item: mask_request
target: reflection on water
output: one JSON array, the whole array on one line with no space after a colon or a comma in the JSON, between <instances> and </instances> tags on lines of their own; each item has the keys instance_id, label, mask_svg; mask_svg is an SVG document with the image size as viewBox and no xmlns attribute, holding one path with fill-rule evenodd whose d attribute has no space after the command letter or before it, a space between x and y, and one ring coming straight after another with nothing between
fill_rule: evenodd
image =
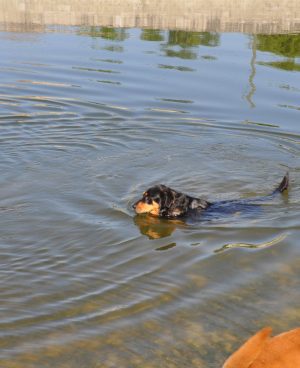
<instances>
[{"instance_id":1,"label":"reflection on water","mask_svg":"<svg viewBox=\"0 0 300 368\"><path fill-rule=\"evenodd\" d=\"M260 62L260 65L269 66L285 70L294 71L300 71L300 64L299 60L297 62L297 58L299 59L300 55L300 35L295 34L293 35L274 35L271 37L264 35L257 35L257 49L264 52L271 52L284 58L284 60L278 61Z\"/></svg>"},{"instance_id":2,"label":"reflection on water","mask_svg":"<svg viewBox=\"0 0 300 368\"><path fill-rule=\"evenodd\" d=\"M294 60L285 60L287 61L273 62L260 62L259 64L264 66L268 66L285 70L292 71L300 71L300 64L295 62Z\"/></svg>"},{"instance_id":3,"label":"reflection on water","mask_svg":"<svg viewBox=\"0 0 300 368\"><path fill-rule=\"evenodd\" d=\"M270 37L266 35L257 35L257 46L260 51L271 52L276 54L287 58L291 58L300 57L300 35L292 34L290 35L274 35Z\"/></svg>"},{"instance_id":4,"label":"reflection on water","mask_svg":"<svg viewBox=\"0 0 300 368\"><path fill-rule=\"evenodd\" d=\"M202 45L205 46L215 47L219 45L220 36L218 33L204 32L188 32L177 30L172 30L165 32L149 29L143 29L140 35L140 39L144 41L160 42L162 52L167 56L185 59L196 59L198 55L196 51L198 47ZM128 32L124 29L101 27L84 27L79 30L78 35L88 35L92 37L99 37L107 40L118 41L124 41L129 37Z\"/></svg>"},{"instance_id":5,"label":"reflection on water","mask_svg":"<svg viewBox=\"0 0 300 368\"><path fill-rule=\"evenodd\" d=\"M34 33L0 32L1 53L0 66L0 142L1 148L0 175L0 367L70 367L133 368L218 367L243 339L263 326L271 324L276 332L292 328L299 323L299 289L300 147L299 114L300 74L297 68L274 68L273 63L299 63L299 35L276 36L233 34L176 30L107 28L85 22L79 27L65 27L62 32ZM290 170L291 186L287 194L265 202L261 212L254 210L249 218L237 210L219 218L216 213L199 221L184 222L134 215L131 205L144 188L161 182L183 192L212 201L252 197L270 193L283 174ZM23 2L23 10L28 16L28 28L39 2ZM68 11L75 24L76 16L64 1L60 15ZM47 24L46 16L38 18L41 24ZM12 11L18 2L10 2Z\"/></svg>"},{"instance_id":6,"label":"reflection on water","mask_svg":"<svg viewBox=\"0 0 300 368\"><path fill-rule=\"evenodd\" d=\"M122 41L126 40L129 36L128 32L123 28L102 27L98 27L92 26L94 27L81 27L78 33L80 35L87 35L93 37L99 37L108 40L118 41Z\"/></svg>"},{"instance_id":7,"label":"reflection on water","mask_svg":"<svg viewBox=\"0 0 300 368\"><path fill-rule=\"evenodd\" d=\"M167 237L171 235L176 229L176 227L185 225L184 221L176 220L166 220L158 218L148 215L136 215L134 218L134 222L139 228L141 234L145 235L150 239L157 239Z\"/></svg>"},{"instance_id":8,"label":"reflection on water","mask_svg":"<svg viewBox=\"0 0 300 368\"><path fill-rule=\"evenodd\" d=\"M140 39L144 41L159 42L161 50L167 57L174 57L182 59L198 59L198 49L201 45L209 47L217 47L220 43L220 35L215 32L186 32L178 30L171 30L166 32L150 29L146 29L141 31ZM251 68L251 74L249 77L249 82L251 86L248 98L251 105L253 108L252 96L255 91L254 76L255 78L256 51L270 52L285 58L283 61L259 62L259 65L270 66L285 69L283 70L299 71L300 66L295 59L300 56L300 34L271 35L251 35L252 53L252 58L250 62ZM107 40L120 41L124 41L129 37L128 33L125 29L101 27L84 27L79 30L78 34L83 35L88 35L92 37L99 37ZM189 67L165 65L164 64L159 67L170 69L174 69L182 71L191 71L195 70ZM215 60L215 56L203 55L202 58L209 60ZM122 51L122 47L118 50Z\"/></svg>"},{"instance_id":9,"label":"reflection on water","mask_svg":"<svg viewBox=\"0 0 300 368\"><path fill-rule=\"evenodd\" d=\"M197 59L197 52L195 52L196 48L201 45L214 47L218 46L219 40L219 34L215 33L206 32L202 33L198 32L171 31L170 31L169 30L166 42L162 44L162 50L166 56L173 57L177 57L183 59ZM177 46L180 49L176 49Z\"/></svg>"},{"instance_id":10,"label":"reflection on water","mask_svg":"<svg viewBox=\"0 0 300 368\"><path fill-rule=\"evenodd\" d=\"M218 252L221 252L228 249L237 248L259 249L260 249L273 246L279 243L286 238L287 234L282 234L272 240L257 244L245 243L232 243L226 244L219 249L215 250L216 254Z\"/></svg>"}]
</instances>

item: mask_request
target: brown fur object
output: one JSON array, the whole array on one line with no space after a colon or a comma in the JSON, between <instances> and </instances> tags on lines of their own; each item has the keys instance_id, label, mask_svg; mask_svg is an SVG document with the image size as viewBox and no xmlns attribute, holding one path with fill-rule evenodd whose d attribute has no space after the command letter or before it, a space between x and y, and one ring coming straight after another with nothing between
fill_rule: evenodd
<instances>
[{"instance_id":1,"label":"brown fur object","mask_svg":"<svg viewBox=\"0 0 300 368\"><path fill-rule=\"evenodd\" d=\"M250 338L235 352L227 359L222 368L300 368L300 327L280 334L273 337L270 336L272 331L271 327L266 327L258 332Z\"/></svg>"}]
</instances>

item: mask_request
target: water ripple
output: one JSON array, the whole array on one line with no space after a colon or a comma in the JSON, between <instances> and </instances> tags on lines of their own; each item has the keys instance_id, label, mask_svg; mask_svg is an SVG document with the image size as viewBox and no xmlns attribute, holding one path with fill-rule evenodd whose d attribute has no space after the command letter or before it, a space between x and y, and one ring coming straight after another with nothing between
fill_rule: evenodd
<instances>
[{"instance_id":1,"label":"water ripple","mask_svg":"<svg viewBox=\"0 0 300 368\"><path fill-rule=\"evenodd\" d=\"M299 321L298 301L300 188L298 105L297 72L258 64L251 57L279 60L281 54L248 49L253 37L236 34L202 34L179 31L128 30L124 39L110 39L123 34L110 29L75 29L64 33L43 33L32 36L24 33L2 38L3 54L0 63L0 132L1 155L0 166L0 238L1 260L0 325L1 367L61 366L65 362L73 367L101 365L106 368L114 366L138 367L170 365L216 366L214 356L225 353L227 345L254 326L269 324L285 329ZM186 193L213 201L269 195L287 171L291 172L290 192L265 201L257 212L204 216L198 220L175 221L135 215L131 206L151 184L163 183Z\"/></svg>"}]
</instances>

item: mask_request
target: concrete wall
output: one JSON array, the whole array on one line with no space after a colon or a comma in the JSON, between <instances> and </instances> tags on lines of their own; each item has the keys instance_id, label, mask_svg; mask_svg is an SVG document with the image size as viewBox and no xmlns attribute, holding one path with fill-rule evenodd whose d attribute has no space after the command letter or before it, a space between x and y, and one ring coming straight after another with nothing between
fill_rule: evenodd
<instances>
[{"instance_id":1,"label":"concrete wall","mask_svg":"<svg viewBox=\"0 0 300 368\"><path fill-rule=\"evenodd\" d=\"M0 17L1 29L16 30L42 30L49 25L79 25L152 28L163 29L181 29L197 31L234 31L256 33L300 32L300 0L0 0Z\"/></svg>"}]
</instances>

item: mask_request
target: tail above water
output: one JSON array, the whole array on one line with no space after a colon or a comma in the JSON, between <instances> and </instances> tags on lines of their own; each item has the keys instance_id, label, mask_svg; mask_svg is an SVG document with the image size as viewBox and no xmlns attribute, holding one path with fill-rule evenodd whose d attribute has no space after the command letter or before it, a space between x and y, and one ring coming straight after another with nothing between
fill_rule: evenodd
<instances>
[{"instance_id":1,"label":"tail above water","mask_svg":"<svg viewBox=\"0 0 300 368\"><path fill-rule=\"evenodd\" d=\"M275 189L274 194L278 192L282 193L286 190L288 189L289 183L289 174L288 171L277 188Z\"/></svg>"},{"instance_id":2,"label":"tail above water","mask_svg":"<svg viewBox=\"0 0 300 368\"><path fill-rule=\"evenodd\" d=\"M263 196L252 198L251 200L247 199L245 200L252 203L257 203L262 202L266 200L273 199L275 195L277 195L286 191L289 187L289 173L287 172L280 183L270 194Z\"/></svg>"}]
</instances>

